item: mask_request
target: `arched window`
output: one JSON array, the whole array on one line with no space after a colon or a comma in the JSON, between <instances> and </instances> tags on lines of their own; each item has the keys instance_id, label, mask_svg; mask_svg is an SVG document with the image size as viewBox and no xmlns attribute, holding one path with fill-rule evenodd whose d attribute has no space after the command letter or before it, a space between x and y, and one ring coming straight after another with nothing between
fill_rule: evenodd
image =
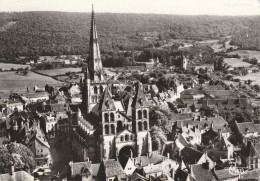
<instances>
[{"instance_id":1,"label":"arched window","mask_svg":"<svg viewBox=\"0 0 260 181\"><path fill-rule=\"evenodd\" d=\"M115 134L115 127L113 123L111 126L111 134Z\"/></svg>"},{"instance_id":2,"label":"arched window","mask_svg":"<svg viewBox=\"0 0 260 181\"><path fill-rule=\"evenodd\" d=\"M100 86L100 93L103 93L103 88L104 87Z\"/></svg>"},{"instance_id":3,"label":"arched window","mask_svg":"<svg viewBox=\"0 0 260 181\"><path fill-rule=\"evenodd\" d=\"M97 94L97 88L98 87L94 86L94 94Z\"/></svg>"},{"instance_id":4,"label":"arched window","mask_svg":"<svg viewBox=\"0 0 260 181\"><path fill-rule=\"evenodd\" d=\"M138 119L142 119L142 113L140 109L138 112Z\"/></svg>"},{"instance_id":5,"label":"arched window","mask_svg":"<svg viewBox=\"0 0 260 181\"><path fill-rule=\"evenodd\" d=\"M110 121L113 122L114 122L114 113L110 113Z\"/></svg>"},{"instance_id":6,"label":"arched window","mask_svg":"<svg viewBox=\"0 0 260 181\"><path fill-rule=\"evenodd\" d=\"M107 125L105 125L105 134L109 134L109 126Z\"/></svg>"},{"instance_id":7,"label":"arched window","mask_svg":"<svg viewBox=\"0 0 260 181\"><path fill-rule=\"evenodd\" d=\"M147 121L145 121L144 124L144 130L147 130Z\"/></svg>"},{"instance_id":8,"label":"arched window","mask_svg":"<svg viewBox=\"0 0 260 181\"><path fill-rule=\"evenodd\" d=\"M138 131L142 131L142 123L140 122L138 122Z\"/></svg>"},{"instance_id":9,"label":"arched window","mask_svg":"<svg viewBox=\"0 0 260 181\"><path fill-rule=\"evenodd\" d=\"M105 122L109 122L109 114L107 113L104 114Z\"/></svg>"},{"instance_id":10,"label":"arched window","mask_svg":"<svg viewBox=\"0 0 260 181\"><path fill-rule=\"evenodd\" d=\"M92 103L94 103L95 99L92 95Z\"/></svg>"},{"instance_id":11,"label":"arched window","mask_svg":"<svg viewBox=\"0 0 260 181\"><path fill-rule=\"evenodd\" d=\"M144 110L143 113L144 118L147 118L147 110Z\"/></svg>"},{"instance_id":12,"label":"arched window","mask_svg":"<svg viewBox=\"0 0 260 181\"><path fill-rule=\"evenodd\" d=\"M131 136L131 140L133 141L134 140L134 136L132 134Z\"/></svg>"},{"instance_id":13,"label":"arched window","mask_svg":"<svg viewBox=\"0 0 260 181\"><path fill-rule=\"evenodd\" d=\"M125 141L129 141L129 135L127 133L125 136Z\"/></svg>"},{"instance_id":14,"label":"arched window","mask_svg":"<svg viewBox=\"0 0 260 181\"><path fill-rule=\"evenodd\" d=\"M124 140L124 136L122 134L121 139L122 143Z\"/></svg>"},{"instance_id":15,"label":"arched window","mask_svg":"<svg viewBox=\"0 0 260 181\"><path fill-rule=\"evenodd\" d=\"M117 133L118 133L123 130L123 126L122 121L117 121Z\"/></svg>"}]
</instances>

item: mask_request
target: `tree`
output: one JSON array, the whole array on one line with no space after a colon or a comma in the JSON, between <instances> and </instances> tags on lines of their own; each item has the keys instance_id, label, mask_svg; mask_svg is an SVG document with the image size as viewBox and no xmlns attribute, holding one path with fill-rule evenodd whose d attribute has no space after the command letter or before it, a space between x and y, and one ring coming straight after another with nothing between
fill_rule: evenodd
<instances>
[{"instance_id":1,"label":"tree","mask_svg":"<svg viewBox=\"0 0 260 181\"><path fill-rule=\"evenodd\" d=\"M152 146L153 150L157 150L161 151L160 150L167 140L167 138L165 134L160 127L156 126L154 126L151 128L151 132Z\"/></svg>"},{"instance_id":2,"label":"tree","mask_svg":"<svg viewBox=\"0 0 260 181\"><path fill-rule=\"evenodd\" d=\"M254 88L256 92L260 92L260 87L257 83L256 85L255 83Z\"/></svg>"},{"instance_id":3,"label":"tree","mask_svg":"<svg viewBox=\"0 0 260 181\"><path fill-rule=\"evenodd\" d=\"M23 70L23 74L24 76L28 74L28 71L27 70Z\"/></svg>"},{"instance_id":4,"label":"tree","mask_svg":"<svg viewBox=\"0 0 260 181\"><path fill-rule=\"evenodd\" d=\"M156 107L154 107L150 109L149 118L150 118L149 123L150 121L150 127L155 126L156 126L160 127L165 134L169 134L172 130L172 126L171 122L168 117L167 112L161 110Z\"/></svg>"},{"instance_id":5,"label":"tree","mask_svg":"<svg viewBox=\"0 0 260 181\"><path fill-rule=\"evenodd\" d=\"M7 145L2 145L0 148L0 173L5 173L5 169L11 168L11 166L16 166L14 167L18 170L25 170L30 169L30 170L34 169L36 165L35 162L33 153L28 149L25 145L17 143L11 143Z\"/></svg>"}]
</instances>

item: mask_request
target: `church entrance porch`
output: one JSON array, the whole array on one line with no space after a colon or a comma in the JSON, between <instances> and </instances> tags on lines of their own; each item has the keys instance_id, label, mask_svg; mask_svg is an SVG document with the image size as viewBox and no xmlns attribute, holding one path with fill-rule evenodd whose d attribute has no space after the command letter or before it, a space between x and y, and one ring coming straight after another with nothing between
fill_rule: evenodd
<instances>
[{"instance_id":1,"label":"church entrance porch","mask_svg":"<svg viewBox=\"0 0 260 181\"><path fill-rule=\"evenodd\" d=\"M127 162L128 158L132 158L135 157L135 151L133 147L129 146L125 146L121 148L119 152L118 158L121 165Z\"/></svg>"}]
</instances>

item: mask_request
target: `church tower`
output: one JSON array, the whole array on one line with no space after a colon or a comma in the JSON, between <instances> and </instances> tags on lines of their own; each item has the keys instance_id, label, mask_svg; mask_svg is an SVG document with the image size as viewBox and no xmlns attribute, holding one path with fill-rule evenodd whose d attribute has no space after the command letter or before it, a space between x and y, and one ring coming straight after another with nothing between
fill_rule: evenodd
<instances>
[{"instance_id":1,"label":"church tower","mask_svg":"<svg viewBox=\"0 0 260 181\"><path fill-rule=\"evenodd\" d=\"M136 151L138 156L140 156L144 154L152 152L151 147L151 143L149 131L149 106L147 101L144 95L143 87L142 83L138 82L136 86L136 93L133 100L132 105L132 111L133 127L133 131L136 135L137 140L137 146Z\"/></svg>"},{"instance_id":2,"label":"church tower","mask_svg":"<svg viewBox=\"0 0 260 181\"><path fill-rule=\"evenodd\" d=\"M100 147L100 157L104 159L114 158L116 153L115 144L114 138L115 138L117 127L116 120L115 122L116 114L116 109L114 101L110 92L107 86L106 88L103 95L99 105L99 113L100 121L99 119L101 132L100 138L101 142Z\"/></svg>"},{"instance_id":3,"label":"church tower","mask_svg":"<svg viewBox=\"0 0 260 181\"><path fill-rule=\"evenodd\" d=\"M84 70L84 77L82 95L82 105L84 112L85 113L89 114L94 106L99 103L103 93L107 85L107 82L105 82L103 74L103 70L100 52L97 35L97 31L96 28L94 11L92 6L91 28L90 32L89 51L89 55L86 68Z\"/></svg>"},{"instance_id":4,"label":"church tower","mask_svg":"<svg viewBox=\"0 0 260 181\"><path fill-rule=\"evenodd\" d=\"M89 51L88 66L91 80L104 80L102 63L101 58L99 46L98 40L96 27L95 18L93 7L93 5L92 4L92 8L91 27L90 34Z\"/></svg>"}]
</instances>

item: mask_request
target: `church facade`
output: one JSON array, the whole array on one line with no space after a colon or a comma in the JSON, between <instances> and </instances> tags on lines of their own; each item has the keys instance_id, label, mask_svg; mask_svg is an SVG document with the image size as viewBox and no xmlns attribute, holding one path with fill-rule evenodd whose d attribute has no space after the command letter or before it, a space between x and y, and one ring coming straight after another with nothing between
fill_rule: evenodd
<instances>
[{"instance_id":1,"label":"church facade","mask_svg":"<svg viewBox=\"0 0 260 181\"><path fill-rule=\"evenodd\" d=\"M92 9L91 28L90 35L89 56L84 74L84 79L82 85L82 104L76 113L70 110L69 117L73 127L71 130L71 139L72 149L75 155L75 160L82 161L89 159L98 162L103 159L117 159L123 156L138 156L148 154L152 152L152 146L151 137L149 131L149 108L148 103L144 95L143 87L141 83L137 83L133 85L133 90L128 99L121 100L119 99L115 99L112 93L113 81L107 79L104 75L98 41L96 28L94 11Z\"/></svg>"}]
</instances>

